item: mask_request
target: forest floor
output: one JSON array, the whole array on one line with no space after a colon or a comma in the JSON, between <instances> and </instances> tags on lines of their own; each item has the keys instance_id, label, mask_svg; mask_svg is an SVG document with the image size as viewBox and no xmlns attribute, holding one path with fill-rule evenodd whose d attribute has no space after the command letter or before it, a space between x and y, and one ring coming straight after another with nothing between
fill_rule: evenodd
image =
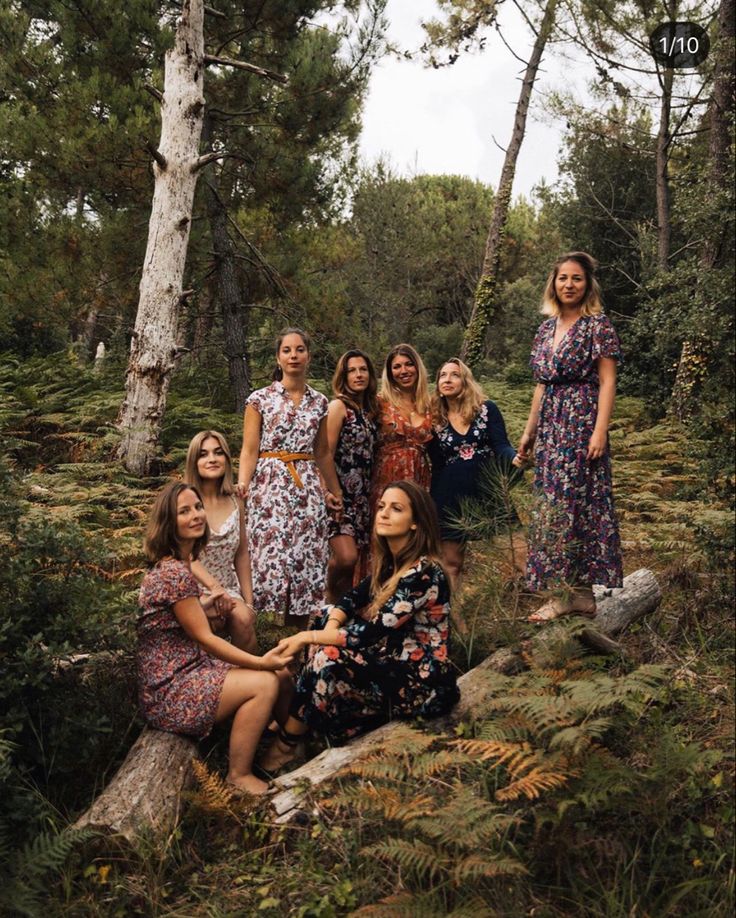
<instances>
[{"instance_id":1,"label":"forest floor","mask_svg":"<svg viewBox=\"0 0 736 918\"><path fill-rule=\"evenodd\" d=\"M138 849L123 851L80 840L59 863L41 864L42 889L28 863L21 863L15 888L29 887L28 901L47 915L297 916L380 915L640 916L732 914L734 891L732 852L734 735L733 515L729 507L705 494L693 448L680 428L665 420L654 421L642 399L619 398L611 431L617 506L621 520L626 574L644 566L655 571L664 595L659 609L621 638L623 653L613 658L582 656L573 635L553 659L530 660L527 674L497 680L497 699L487 716L445 738L406 728L395 745L316 794L314 821L290 828L274 827L266 807L237 804L216 776L223 757L223 734L216 737L179 829L167 839L142 839ZM223 430L238 445L240 419L209 407L208 396L185 389L172 392L163 439L166 454L162 476L145 483L124 475L111 457L120 389L86 374L75 386L66 371L44 375L16 367L0 379L5 395L0 424L8 443L21 520L27 525L68 528L85 543L84 571L92 580L78 606L90 632L86 649L110 647L130 656L137 585L143 570L140 538L152 491L182 460L190 436L205 425ZM123 664L117 689L108 668L72 687L81 732L65 732L43 717L33 725L44 766L31 771L37 794L47 800L47 824L61 829L91 798L135 737L137 722L130 696L130 673ZM469 630L456 638L453 658L464 671L501 645L518 644L534 630L525 621L532 604L508 563L507 539L472 544L460 607ZM487 380L485 390L502 408L513 443L524 425L531 388ZM513 497L523 519L528 510L528 480ZM265 621L259 628L263 647L275 637L275 625Z\"/></svg>"}]
</instances>

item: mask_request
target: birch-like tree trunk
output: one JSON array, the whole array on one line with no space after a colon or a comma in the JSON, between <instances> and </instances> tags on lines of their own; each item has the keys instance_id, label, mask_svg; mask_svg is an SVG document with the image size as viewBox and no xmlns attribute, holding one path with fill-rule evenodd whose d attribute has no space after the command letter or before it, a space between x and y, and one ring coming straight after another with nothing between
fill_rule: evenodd
<instances>
[{"instance_id":1,"label":"birch-like tree trunk","mask_svg":"<svg viewBox=\"0 0 736 918\"><path fill-rule=\"evenodd\" d=\"M161 135L158 149L153 151L155 183L147 246L140 285L140 296L126 377L126 389L118 420L123 435L118 454L128 470L138 475L147 475L157 451L159 433L176 356L176 336L197 174L204 105L203 84L205 66L203 28L204 0L183 0L176 28L174 47L165 56L165 88L161 104Z\"/></svg>"},{"instance_id":2,"label":"birch-like tree trunk","mask_svg":"<svg viewBox=\"0 0 736 918\"><path fill-rule=\"evenodd\" d=\"M498 283L502 242L504 237L517 161L525 133L529 104L543 53L553 27L559 0L548 0L525 72L517 105L512 136L506 152L500 180L495 196L489 231L487 238L481 277L477 285L473 307L464 337L460 355L463 360L472 365L482 358L486 333L493 318Z\"/></svg>"}]
</instances>

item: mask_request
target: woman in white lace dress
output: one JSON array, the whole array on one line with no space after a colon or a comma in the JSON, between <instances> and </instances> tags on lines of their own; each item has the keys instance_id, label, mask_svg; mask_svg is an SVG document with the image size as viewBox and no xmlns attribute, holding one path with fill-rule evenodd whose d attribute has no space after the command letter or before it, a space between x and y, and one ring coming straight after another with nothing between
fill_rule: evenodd
<instances>
[{"instance_id":1,"label":"woman in white lace dress","mask_svg":"<svg viewBox=\"0 0 736 918\"><path fill-rule=\"evenodd\" d=\"M197 560L192 563L192 572L202 586L203 595L218 594L208 614L213 631L227 631L234 645L250 653L256 651L255 624L250 560L245 532L245 516L242 503L234 493L231 454L225 437L217 431L206 430L195 435L189 446L186 463L186 482L197 487L201 494L210 530L210 539Z\"/></svg>"}]
</instances>

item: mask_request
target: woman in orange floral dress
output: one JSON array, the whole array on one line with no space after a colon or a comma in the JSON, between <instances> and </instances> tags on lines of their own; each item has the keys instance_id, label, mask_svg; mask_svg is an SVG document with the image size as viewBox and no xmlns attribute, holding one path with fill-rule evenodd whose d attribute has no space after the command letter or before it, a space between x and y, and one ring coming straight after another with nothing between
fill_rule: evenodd
<instances>
[{"instance_id":1,"label":"woman in orange floral dress","mask_svg":"<svg viewBox=\"0 0 736 918\"><path fill-rule=\"evenodd\" d=\"M385 362L378 399L379 407L377 453L371 491L371 506L374 514L377 501L389 482L411 480L428 490L431 478L431 467L427 452L427 446L433 435L427 372L420 357L414 348L407 344L399 344L390 351Z\"/></svg>"}]
</instances>

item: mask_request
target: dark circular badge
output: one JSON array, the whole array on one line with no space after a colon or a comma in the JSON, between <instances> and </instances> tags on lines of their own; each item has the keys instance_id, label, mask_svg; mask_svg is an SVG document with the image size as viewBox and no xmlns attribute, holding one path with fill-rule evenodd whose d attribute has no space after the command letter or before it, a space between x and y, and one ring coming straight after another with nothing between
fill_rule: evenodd
<instances>
[{"instance_id":1,"label":"dark circular badge","mask_svg":"<svg viewBox=\"0 0 736 918\"><path fill-rule=\"evenodd\" d=\"M710 48L710 41L706 32L700 25L690 22L666 22L659 25L649 36L650 50L656 62L668 68L677 69L696 68L706 59Z\"/></svg>"}]
</instances>

